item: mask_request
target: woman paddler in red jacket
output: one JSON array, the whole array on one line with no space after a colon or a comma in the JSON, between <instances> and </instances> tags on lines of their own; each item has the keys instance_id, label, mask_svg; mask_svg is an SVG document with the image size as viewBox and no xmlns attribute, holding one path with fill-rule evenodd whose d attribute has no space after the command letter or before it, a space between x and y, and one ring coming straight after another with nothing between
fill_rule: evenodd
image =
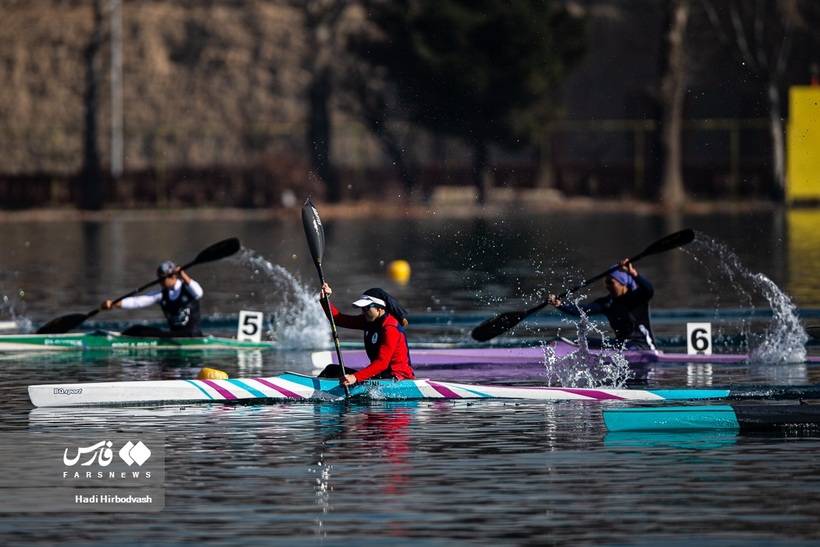
<instances>
[{"instance_id":1,"label":"woman paddler in red jacket","mask_svg":"<svg viewBox=\"0 0 820 547\"><path fill-rule=\"evenodd\" d=\"M339 377L341 385L350 385L370 379L391 379L399 380L416 378L411 365L406 335L403 328L407 323L407 312L391 295L379 288L371 288L364 292L359 299L353 302L353 306L361 310L361 315L350 315L342 313L326 298L332 294L332 290L326 282L322 287L320 301L326 314L332 313L335 324L342 327L363 330L365 349L371 364L358 371L345 368L346 375L342 376L339 365L328 365L318 377L333 378Z\"/></svg>"}]
</instances>

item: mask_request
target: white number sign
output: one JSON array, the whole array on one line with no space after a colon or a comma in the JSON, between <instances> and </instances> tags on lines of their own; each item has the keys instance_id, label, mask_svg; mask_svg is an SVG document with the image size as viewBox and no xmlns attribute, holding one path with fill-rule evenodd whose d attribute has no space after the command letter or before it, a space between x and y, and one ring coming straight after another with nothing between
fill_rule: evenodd
<instances>
[{"instance_id":1,"label":"white number sign","mask_svg":"<svg viewBox=\"0 0 820 547\"><path fill-rule=\"evenodd\" d=\"M244 341L260 342L262 333L263 321L264 317L263 312L242 310L239 314L239 322L237 335L237 339Z\"/></svg>"},{"instance_id":2,"label":"white number sign","mask_svg":"<svg viewBox=\"0 0 820 547\"><path fill-rule=\"evenodd\" d=\"M712 346L711 323L687 323L687 354L699 354L712 355Z\"/></svg>"}]
</instances>

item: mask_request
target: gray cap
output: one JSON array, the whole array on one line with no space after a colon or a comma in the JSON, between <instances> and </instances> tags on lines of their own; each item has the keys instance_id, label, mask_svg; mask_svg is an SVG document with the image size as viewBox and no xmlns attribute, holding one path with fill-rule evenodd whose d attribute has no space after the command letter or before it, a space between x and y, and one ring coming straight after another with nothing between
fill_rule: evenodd
<instances>
[{"instance_id":1,"label":"gray cap","mask_svg":"<svg viewBox=\"0 0 820 547\"><path fill-rule=\"evenodd\" d=\"M170 260L166 260L158 266L157 271L158 276L169 276L173 274L177 264Z\"/></svg>"}]
</instances>

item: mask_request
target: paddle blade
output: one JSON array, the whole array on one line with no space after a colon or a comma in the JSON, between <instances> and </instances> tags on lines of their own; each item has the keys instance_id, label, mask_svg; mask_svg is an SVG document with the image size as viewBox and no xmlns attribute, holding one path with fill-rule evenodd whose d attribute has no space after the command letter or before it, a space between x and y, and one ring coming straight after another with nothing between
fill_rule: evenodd
<instances>
[{"instance_id":1,"label":"paddle blade","mask_svg":"<svg viewBox=\"0 0 820 547\"><path fill-rule=\"evenodd\" d=\"M317 210L308 198L303 206L302 211L302 218L304 229L312 258L317 267L321 267L321 263L324 251L325 241L323 226Z\"/></svg>"},{"instance_id":2,"label":"paddle blade","mask_svg":"<svg viewBox=\"0 0 820 547\"><path fill-rule=\"evenodd\" d=\"M820 325L811 325L813 326L809 326L805 329L807 333L810 337L816 338L820 338Z\"/></svg>"},{"instance_id":3,"label":"paddle blade","mask_svg":"<svg viewBox=\"0 0 820 547\"><path fill-rule=\"evenodd\" d=\"M685 229L666 236L647 247L639 256L647 256L671 250L687 244L693 241L695 237L695 232L691 229Z\"/></svg>"},{"instance_id":4,"label":"paddle blade","mask_svg":"<svg viewBox=\"0 0 820 547\"><path fill-rule=\"evenodd\" d=\"M491 318L485 321L474 328L471 334L472 338L478 341L487 341L500 335L512 328L525 318L529 313L520 311L514 311L512 312L506 312Z\"/></svg>"},{"instance_id":5,"label":"paddle blade","mask_svg":"<svg viewBox=\"0 0 820 547\"><path fill-rule=\"evenodd\" d=\"M200 264L218 260L234 254L240 250L241 246L239 239L235 238L229 238L214 244L200 252L194 260L187 266L189 267L195 264Z\"/></svg>"},{"instance_id":6,"label":"paddle blade","mask_svg":"<svg viewBox=\"0 0 820 547\"><path fill-rule=\"evenodd\" d=\"M88 318L88 314L76 313L62 316L51 320L39 328L36 332L36 334L60 334L68 332L81 324Z\"/></svg>"}]
</instances>

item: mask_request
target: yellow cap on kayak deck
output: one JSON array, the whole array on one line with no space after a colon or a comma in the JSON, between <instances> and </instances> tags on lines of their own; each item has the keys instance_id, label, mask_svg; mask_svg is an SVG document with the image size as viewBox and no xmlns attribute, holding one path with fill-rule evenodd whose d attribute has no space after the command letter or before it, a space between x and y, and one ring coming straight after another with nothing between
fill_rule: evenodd
<instances>
[{"instance_id":1,"label":"yellow cap on kayak deck","mask_svg":"<svg viewBox=\"0 0 820 547\"><path fill-rule=\"evenodd\" d=\"M205 367L198 373L197 378L199 380L221 380L228 379L228 374L223 371L216 369Z\"/></svg>"}]
</instances>

